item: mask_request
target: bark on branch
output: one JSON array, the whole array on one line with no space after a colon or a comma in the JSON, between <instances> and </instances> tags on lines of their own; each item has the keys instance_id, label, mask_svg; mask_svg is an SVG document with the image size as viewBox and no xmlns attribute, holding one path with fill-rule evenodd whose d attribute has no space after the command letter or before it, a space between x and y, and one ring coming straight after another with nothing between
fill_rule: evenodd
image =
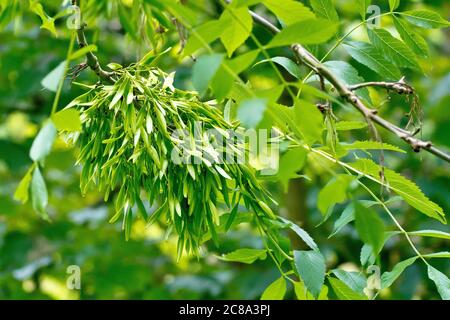
<instances>
[{"instance_id":1,"label":"bark on branch","mask_svg":"<svg viewBox=\"0 0 450 320\"><path fill-rule=\"evenodd\" d=\"M102 68L96 55L91 52L86 52L86 62L87 66L95 72L101 80L107 83L115 83L114 74L115 73L106 71ZM88 44L84 33L84 29L86 24L80 21L80 27L76 30L77 36L77 41L80 48L86 47ZM72 5L79 7L79 0L72 0Z\"/></svg>"}]
</instances>

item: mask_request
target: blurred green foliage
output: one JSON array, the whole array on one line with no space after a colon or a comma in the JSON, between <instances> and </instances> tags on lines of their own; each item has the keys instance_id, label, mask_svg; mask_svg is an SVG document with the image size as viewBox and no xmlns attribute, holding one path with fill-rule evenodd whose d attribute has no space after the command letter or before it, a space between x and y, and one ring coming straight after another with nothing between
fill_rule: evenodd
<instances>
[{"instance_id":1,"label":"blurred green foliage","mask_svg":"<svg viewBox=\"0 0 450 320\"><path fill-rule=\"evenodd\" d=\"M263 248L263 243L254 229L245 224L221 237L219 249L209 243L200 258L185 257L176 263L176 240L172 235L166 240L163 228L157 225L147 229L141 219L134 223L130 241L125 242L120 222L108 224L112 209L110 203L103 204L103 196L91 190L82 196L79 189L80 166L73 165L77 152L59 138L45 162L45 177L50 194L48 211L52 222L42 220L32 209L30 204L23 205L13 200L14 190L32 162L28 155L31 144L42 122L50 113L54 94L42 88L41 80L65 58L70 36L65 17L55 20L57 38L48 30L39 28L41 19L29 10L27 1L0 1L0 299L258 299L267 286L279 277L276 267L267 259L250 265L221 261L214 256L244 247ZM126 65L137 60L150 49L174 47L157 65L168 72L176 71L175 86L191 90L192 59L179 55L179 35L173 28L170 19L156 10L154 23L143 27L133 14L133 0L90 1L92 5L87 11L88 37L98 48L98 57L103 63L114 62ZM347 226L335 237L328 239L337 215L326 223L316 227L322 217L316 206L318 192L331 178L319 164L312 164L307 174L312 180L292 183L290 190L301 188L285 195L282 186L272 181L267 182L268 188L280 201L280 212L305 210L291 203L303 200L306 211L296 218L320 245L330 269L344 266L351 270L358 270L362 244L352 226ZM424 73L407 71L405 75L417 90L425 113L423 136L439 145L450 147L450 61L449 28L441 30L429 30L422 32L430 46L430 58L419 61ZM398 155L386 154L386 162L392 168L414 180L432 200L441 205L446 213L450 212L450 167L427 154L408 153ZM439 297L422 264L413 264L392 287L379 293L381 299L435 299ZM409 230L438 229L448 232L448 227L431 220L402 203L394 203L393 210L404 228ZM373 105L380 106L387 118L406 123L405 115L410 104L401 97L370 90ZM384 270L391 270L396 263L411 256L411 249L403 238L395 236L386 245L378 262ZM257 88L269 88L277 84L274 72L268 64L260 64L242 75ZM447 18L450 14L449 1L401 1L400 9L405 10L417 6L428 6ZM339 14L346 19L349 26L357 23L359 16L352 1L335 1ZM418 245L434 252L450 250L448 239L414 238ZM70 264L81 267L81 290L70 290L66 288L67 268ZM84 91L67 80L64 85L59 109ZM49 16L56 16L69 1L40 1ZM212 1L193 1L216 17L222 9ZM377 75L362 65L353 64L365 79L383 80ZM448 259L435 259L432 264L448 275L450 264ZM94 83L95 75L85 70L75 81ZM254 34L265 44L271 35L261 28L255 28ZM272 56L289 55L287 49L270 49ZM382 134L385 142L398 144L394 137ZM389 1L374 1L386 12ZM343 119L354 120L340 109L337 114ZM294 298L294 288L289 285L287 298ZM311 47L319 55L324 55L323 48ZM364 38L362 31L353 34L354 39ZM366 131L355 134L362 140L366 137ZM10 3L15 3L14 12L7 12ZM345 206L337 205L334 212L342 212ZM336 57L345 57L344 52L337 50ZM287 80L293 78L288 72L282 71ZM79 57L71 66L84 60ZM247 46L252 49L255 45L248 41ZM116 14L117 6L122 13Z\"/></svg>"}]
</instances>

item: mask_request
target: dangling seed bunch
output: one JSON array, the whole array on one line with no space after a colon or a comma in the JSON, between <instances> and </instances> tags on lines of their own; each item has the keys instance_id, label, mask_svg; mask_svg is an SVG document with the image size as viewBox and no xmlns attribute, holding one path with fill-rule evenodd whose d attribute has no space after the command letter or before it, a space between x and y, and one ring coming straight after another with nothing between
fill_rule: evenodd
<instances>
[{"instance_id":1,"label":"dangling seed bunch","mask_svg":"<svg viewBox=\"0 0 450 320\"><path fill-rule=\"evenodd\" d=\"M236 214L241 200L248 209L254 212L260 221L276 218L266 203L273 201L256 179L254 169L245 162L237 161L248 153L245 141L231 137L231 132L239 132L238 123L231 123L225 120L220 110L207 103L201 102L195 93L174 89L169 76L159 69L138 64L116 70L117 81L112 85L99 85L91 87L90 91L75 99L67 108L75 107L80 111L84 130L75 137L81 149L78 161L83 165L80 184L83 194L92 184L105 194L105 202L111 194L115 194L115 214L111 220L113 222L122 217L126 238L129 237L133 215L141 214L150 224L158 220L164 222L178 235L178 252L180 256L184 250L198 255L198 247L205 239L205 235L217 240L217 228L220 222L217 206L223 202L231 213L227 222L228 228ZM148 218L144 199L158 208ZM232 160L229 155L230 151L234 152Z\"/></svg>"}]
</instances>

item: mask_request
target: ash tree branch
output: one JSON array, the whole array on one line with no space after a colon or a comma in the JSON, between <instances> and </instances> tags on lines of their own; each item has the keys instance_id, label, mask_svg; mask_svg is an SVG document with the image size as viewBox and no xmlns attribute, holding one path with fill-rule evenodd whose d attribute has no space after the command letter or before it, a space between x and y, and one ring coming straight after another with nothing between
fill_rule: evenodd
<instances>
[{"instance_id":1,"label":"ash tree branch","mask_svg":"<svg viewBox=\"0 0 450 320\"><path fill-rule=\"evenodd\" d=\"M358 96L354 92L356 89L368 86L377 86L395 90L398 92L406 89L405 93L413 88L405 84L402 79L398 82L393 83L383 82L370 82L352 86L348 86L344 83L305 48L299 44L293 44L291 48L299 60L320 76L328 80L337 91L341 97L348 101L352 105L369 121L373 122L389 131L410 145L415 152L421 151L422 149L450 163L450 155L443 151L433 146L432 142L415 138L413 134L408 131L401 128L381 117L377 115L377 111L366 106ZM261 25L273 33L277 33L281 32L278 28L265 18L250 10L250 14L255 22Z\"/></svg>"},{"instance_id":2,"label":"ash tree branch","mask_svg":"<svg viewBox=\"0 0 450 320\"><path fill-rule=\"evenodd\" d=\"M94 71L101 80L105 82L110 84L115 82L114 73L106 71L102 68L96 55L91 52L86 52L86 63L88 67ZM77 39L78 44L80 48L86 47L88 45L84 31L86 24L80 21L80 26L76 29ZM71 0L72 5L79 7L79 0Z\"/></svg>"},{"instance_id":3,"label":"ash tree branch","mask_svg":"<svg viewBox=\"0 0 450 320\"><path fill-rule=\"evenodd\" d=\"M414 88L404 82L404 77L397 82L366 82L347 86L352 91L358 90L358 89L366 87L380 87L388 90L392 90L398 93L399 94L413 94L414 92Z\"/></svg>"}]
</instances>

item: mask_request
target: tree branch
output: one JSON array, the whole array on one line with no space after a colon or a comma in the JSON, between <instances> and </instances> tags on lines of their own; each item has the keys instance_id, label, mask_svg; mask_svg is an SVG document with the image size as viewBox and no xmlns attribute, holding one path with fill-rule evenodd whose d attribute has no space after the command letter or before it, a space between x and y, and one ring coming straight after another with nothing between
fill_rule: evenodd
<instances>
[{"instance_id":1,"label":"tree branch","mask_svg":"<svg viewBox=\"0 0 450 320\"><path fill-rule=\"evenodd\" d=\"M431 142L415 138L413 134L397 126L377 115L377 110L368 108L362 101L353 91L359 88L372 85L395 89L413 89L406 84L402 83L403 79L396 83L378 82L370 82L354 86L348 86L339 79L314 56L309 51L299 44L293 44L291 48L299 59L301 61L315 72L330 82L337 91L341 97L345 99L359 111L364 117L389 131L410 145L415 152L419 152L423 149L450 163L450 155L433 146ZM281 31L268 20L261 16L250 10L250 13L255 22L263 26L273 33L277 33Z\"/></svg>"},{"instance_id":2,"label":"tree branch","mask_svg":"<svg viewBox=\"0 0 450 320\"><path fill-rule=\"evenodd\" d=\"M115 81L113 72L108 72L102 69L102 68L96 55L89 51L86 54L86 62L87 66L95 72L99 78L107 83L114 83ZM77 41L80 48L86 47L88 44L84 33L84 29L86 24L80 21L80 27L76 30L77 36ZM79 0L72 0L72 5L79 7Z\"/></svg>"},{"instance_id":3,"label":"tree branch","mask_svg":"<svg viewBox=\"0 0 450 320\"><path fill-rule=\"evenodd\" d=\"M414 93L414 88L404 82L404 77L397 82L366 82L348 86L349 89L353 91L366 87L380 87L384 88L388 90L392 90L398 93L399 94L410 94Z\"/></svg>"}]
</instances>

